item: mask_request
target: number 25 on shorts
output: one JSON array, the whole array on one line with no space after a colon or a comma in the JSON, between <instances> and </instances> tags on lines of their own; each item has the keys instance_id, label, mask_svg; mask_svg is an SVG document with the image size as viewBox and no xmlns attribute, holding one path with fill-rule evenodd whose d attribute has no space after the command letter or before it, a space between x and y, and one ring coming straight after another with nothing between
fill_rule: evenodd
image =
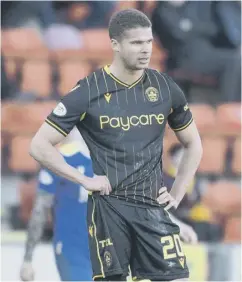
<instances>
[{"instance_id":1,"label":"number 25 on shorts","mask_svg":"<svg viewBox=\"0 0 242 282\"><path fill-rule=\"evenodd\" d=\"M162 237L161 238L161 242L163 246L163 251L164 259L170 259L178 257L183 257L184 255L183 251L182 251L180 238L178 234L173 234L175 235L170 235ZM175 250L174 248L175 246Z\"/></svg>"}]
</instances>

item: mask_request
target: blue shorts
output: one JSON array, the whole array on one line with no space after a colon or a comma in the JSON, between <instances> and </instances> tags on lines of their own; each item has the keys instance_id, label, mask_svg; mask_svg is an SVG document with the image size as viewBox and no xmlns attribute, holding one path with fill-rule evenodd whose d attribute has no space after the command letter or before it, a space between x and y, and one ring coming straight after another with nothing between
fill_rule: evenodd
<instances>
[{"instance_id":1,"label":"blue shorts","mask_svg":"<svg viewBox=\"0 0 242 282\"><path fill-rule=\"evenodd\" d=\"M83 255L83 257L80 253L75 255L68 253L62 252L58 255L55 251L55 258L57 267L60 277L62 281L92 281L92 269L90 259Z\"/></svg>"}]
</instances>

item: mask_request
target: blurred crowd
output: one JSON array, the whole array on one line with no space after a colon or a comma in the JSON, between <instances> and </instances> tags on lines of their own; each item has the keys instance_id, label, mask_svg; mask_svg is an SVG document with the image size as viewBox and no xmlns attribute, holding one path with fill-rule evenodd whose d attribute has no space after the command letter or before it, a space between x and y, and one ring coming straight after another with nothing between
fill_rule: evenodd
<instances>
[{"instance_id":1,"label":"blurred crowd","mask_svg":"<svg viewBox=\"0 0 242 282\"><path fill-rule=\"evenodd\" d=\"M241 2L239 1L178 1L160 1L152 16L154 30L163 46L168 50L169 54L167 64L168 70L179 70L189 77L194 75L206 75L216 78L222 101L240 101L240 93L241 75L240 71L241 35L241 26L240 22L241 12Z\"/></svg>"},{"instance_id":2,"label":"blurred crowd","mask_svg":"<svg viewBox=\"0 0 242 282\"><path fill-rule=\"evenodd\" d=\"M200 241L206 242L226 240L236 241L240 239L239 231L235 234L235 229L240 221L240 209L241 201L239 184L241 172L241 168L234 169L233 163L235 158L240 158L240 126L241 112L241 1L183 1L178 1L25 1L2 1L2 48L1 83L2 99L10 110L9 101L27 103L38 101L52 101L57 99L74 85L72 80L76 81L96 67L104 65L106 50L99 49L105 39L109 45L108 38L104 37L102 31L107 28L110 16L115 11L126 8L137 8L144 12L151 18L155 37L154 55L151 66L168 73L180 86L184 91L190 104L205 104L205 112L200 113L201 125L202 129L212 123L212 119L205 121L207 113L211 110L212 116L219 113L216 107L222 104L232 104L236 110L232 123L235 128L233 132L223 132L223 137L219 135L207 138L207 131L203 130L208 150L208 158L205 169L200 170L188 189L188 192L177 212L179 218L192 225L197 232ZM19 169L18 165L13 165L14 161L2 169L4 173L20 173L22 181L19 185L21 204L20 217L25 225L28 219L31 209L31 200L34 196L36 168L30 169ZM7 32L30 28L35 31L44 47L39 51L34 52L32 56L39 60L39 67L25 69L25 60L29 60L29 50L27 55L22 50L18 51L16 45L21 44L20 49L28 48L23 44L30 38L15 38ZM174 146L170 146L165 154L164 167L165 184L170 188L174 180L182 149L174 141ZM70 62L77 58L63 51L72 49L74 54L81 55L83 60L88 56L89 64L84 64L79 68L75 64L74 69L66 63L66 58L70 57ZM8 158L9 151L14 150L8 143L11 133L7 124L2 149L7 151L2 156ZM55 62L50 70L49 65L43 65L41 60L46 58L45 47L48 51L56 51L54 59L47 55L51 62ZM218 159L214 170L207 167L213 163L213 155L216 150L222 159ZM54 85L46 89L46 80L42 80L45 74L49 77L49 83ZM67 75L64 75L64 68L57 68L64 61ZM40 83L40 92L32 87ZM90 43L87 34L91 34L95 30ZM13 220L13 225L19 225L17 218ZM29 144L22 143L18 140L13 144ZM64 79L67 86L61 87ZM62 60L56 63L60 55ZM60 87L55 85L60 81ZM39 70L43 68L43 75ZM2 132L5 127L3 123Z\"/></svg>"},{"instance_id":3,"label":"blurred crowd","mask_svg":"<svg viewBox=\"0 0 242 282\"><path fill-rule=\"evenodd\" d=\"M79 37L79 30L106 28L111 14L120 8L133 6L149 14L152 20L154 33L167 56L165 64L165 70L180 83L186 92L190 100L192 100L190 90L191 84L198 84L205 87L218 87L219 95L215 100L226 101L240 101L241 97L240 92L241 79L240 66L241 42L241 26L240 22L241 12L241 1L178 1L129 1L134 3L111 1L34 1L2 1L2 16L1 23L3 29L18 28L35 28L44 38L45 43L50 49L67 48L81 48L84 43ZM2 63L2 89L3 99L11 95L11 91L5 69Z\"/></svg>"},{"instance_id":4,"label":"blurred crowd","mask_svg":"<svg viewBox=\"0 0 242 282\"><path fill-rule=\"evenodd\" d=\"M114 10L116 5L115 1L40 1L3 1L1 4L2 11L1 24L3 30L7 29L30 28L35 30L46 46L50 49L63 49L67 48L74 49L82 48L83 43L80 39L79 30L82 30L92 28L107 28L110 16ZM6 68L4 53L2 56L2 67L1 71L2 75L2 99L7 99L22 94L18 92L18 86L13 84L9 79Z\"/></svg>"}]
</instances>

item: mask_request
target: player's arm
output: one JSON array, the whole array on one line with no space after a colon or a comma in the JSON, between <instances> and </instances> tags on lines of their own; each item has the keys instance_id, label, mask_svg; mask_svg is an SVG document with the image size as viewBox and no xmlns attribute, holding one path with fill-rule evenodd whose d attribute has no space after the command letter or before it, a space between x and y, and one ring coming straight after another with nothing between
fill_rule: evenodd
<instances>
[{"instance_id":1,"label":"player's arm","mask_svg":"<svg viewBox=\"0 0 242 282\"><path fill-rule=\"evenodd\" d=\"M30 155L43 166L49 169L58 175L66 178L76 183L84 184L86 177L78 172L75 168L67 164L63 157L55 147L55 145L61 142L65 137L54 128L45 122L40 128L32 140L30 150Z\"/></svg>"},{"instance_id":2,"label":"player's arm","mask_svg":"<svg viewBox=\"0 0 242 282\"><path fill-rule=\"evenodd\" d=\"M195 122L193 121L188 127L183 130L175 132L177 137L180 142L184 147L184 152L179 165L178 168L176 177L170 192L171 196L177 201L177 204L179 204L184 196L187 190L187 188L191 182L197 170L201 160L203 151L201 141Z\"/></svg>"},{"instance_id":3,"label":"player's arm","mask_svg":"<svg viewBox=\"0 0 242 282\"><path fill-rule=\"evenodd\" d=\"M171 112L168 117L168 122L170 127L172 128L181 144L182 144L184 148L184 152L182 158L180 162L175 180L171 189L170 193L167 193L166 188L161 188L159 192L161 194L157 199L160 204L168 203L165 209L170 209L172 206L176 208L179 204L184 196L187 190L188 185L190 184L195 174L201 160L202 154L202 146L200 137L196 126L184 95L181 89L177 85L176 83L169 78L167 78L168 83L170 92L171 100L171 106L172 104Z\"/></svg>"},{"instance_id":4,"label":"player's arm","mask_svg":"<svg viewBox=\"0 0 242 282\"><path fill-rule=\"evenodd\" d=\"M74 126L79 123L88 106L88 96L85 84L83 81L75 87L69 94L65 96L52 112L47 118L46 121L40 128L32 140L30 148L30 155L42 165L52 171L56 174L66 178L69 180L82 185L88 190L93 191L100 191L104 194L108 194L111 189L108 179L104 176L99 176L96 178L89 178L82 174L75 168L67 164L63 157L55 147L55 145L59 143L67 136Z\"/></svg>"},{"instance_id":5,"label":"player's arm","mask_svg":"<svg viewBox=\"0 0 242 282\"><path fill-rule=\"evenodd\" d=\"M33 280L34 272L31 265L34 250L38 242L40 241L46 221L47 221L48 212L53 203L53 196L54 195L42 190L38 190L36 198L29 223L28 229L27 238L25 249L24 260L22 267L21 266L20 276L23 281L29 281Z\"/></svg>"}]
</instances>

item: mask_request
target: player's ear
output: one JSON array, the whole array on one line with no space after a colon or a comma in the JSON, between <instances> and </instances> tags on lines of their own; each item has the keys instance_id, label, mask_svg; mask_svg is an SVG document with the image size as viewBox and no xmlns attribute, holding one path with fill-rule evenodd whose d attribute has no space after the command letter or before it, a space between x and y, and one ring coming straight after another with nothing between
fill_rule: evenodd
<instances>
[{"instance_id":1,"label":"player's ear","mask_svg":"<svg viewBox=\"0 0 242 282\"><path fill-rule=\"evenodd\" d=\"M111 39L111 46L113 50L113 51L118 52L119 52L119 44L117 40L115 39Z\"/></svg>"}]
</instances>

